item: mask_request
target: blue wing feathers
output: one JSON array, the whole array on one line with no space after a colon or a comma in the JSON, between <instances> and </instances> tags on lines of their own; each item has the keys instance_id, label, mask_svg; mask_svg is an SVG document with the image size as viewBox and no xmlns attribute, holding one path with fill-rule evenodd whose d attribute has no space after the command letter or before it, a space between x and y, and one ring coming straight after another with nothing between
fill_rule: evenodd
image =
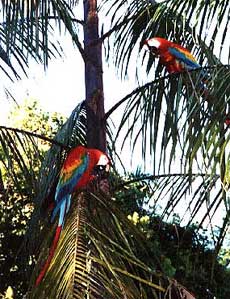
<instances>
[{"instance_id":1,"label":"blue wing feathers","mask_svg":"<svg viewBox=\"0 0 230 299\"><path fill-rule=\"evenodd\" d=\"M43 278L47 271L54 254L57 244L59 240L61 231L64 225L65 217L68 212L70 208L71 202L71 197L74 190L82 176L87 169L89 162L89 158L86 152L82 152L82 148L77 148L70 152L62 168L58 184L56 188L55 199L55 206L52 212L51 219L52 223L59 213L58 221L58 225L56 229L55 236L52 245L50 249L48 258L43 267L36 281L37 286Z\"/></svg>"},{"instance_id":2,"label":"blue wing feathers","mask_svg":"<svg viewBox=\"0 0 230 299\"><path fill-rule=\"evenodd\" d=\"M169 48L169 52L177 58L177 59L182 61L187 65L188 69L192 69L201 67L200 64L195 61L191 59L184 53L178 49L171 47Z\"/></svg>"},{"instance_id":3,"label":"blue wing feathers","mask_svg":"<svg viewBox=\"0 0 230 299\"><path fill-rule=\"evenodd\" d=\"M64 196L68 194L71 194L78 181L82 175L83 174L77 173L75 173L68 182L69 183L63 184L65 185L60 184L60 186L58 183L57 190L55 196L55 201L57 202L61 201Z\"/></svg>"},{"instance_id":4,"label":"blue wing feathers","mask_svg":"<svg viewBox=\"0 0 230 299\"><path fill-rule=\"evenodd\" d=\"M68 173L68 180L63 171L62 176L60 176L59 182L56 189L55 198L55 207L52 213L51 218L51 222L53 222L58 212L59 212L59 224L57 225L62 225L63 227L64 218L66 214L69 211L71 203L71 196L74 189L83 174L86 170L88 166L89 159L88 155L86 155L82 157L82 163L75 166L77 167L73 168L72 173Z\"/></svg>"},{"instance_id":5,"label":"blue wing feathers","mask_svg":"<svg viewBox=\"0 0 230 299\"><path fill-rule=\"evenodd\" d=\"M181 51L180 50L176 48L170 47L169 50L170 53L175 56L178 60L183 62L186 66L186 69L189 70L193 70L197 68L201 68L201 65L197 62L196 61L194 57L194 60L189 58L186 54ZM205 81L208 80L209 77L206 71L202 70L201 71L201 81ZM202 87L204 87L203 84L202 82Z\"/></svg>"},{"instance_id":6,"label":"blue wing feathers","mask_svg":"<svg viewBox=\"0 0 230 299\"><path fill-rule=\"evenodd\" d=\"M58 226L62 226L63 228L64 222L65 213L66 207L66 200L65 200L63 201L62 202L62 203L60 207L60 211L59 216Z\"/></svg>"},{"instance_id":7,"label":"blue wing feathers","mask_svg":"<svg viewBox=\"0 0 230 299\"><path fill-rule=\"evenodd\" d=\"M72 174L69 180L67 181L63 184L62 179L61 177L57 186L55 197L55 201L59 202L62 198L64 196L68 194L68 193L72 193L74 188L81 177L86 170L88 165L88 161L89 159L87 155L86 155L83 160L82 164L81 164L73 170Z\"/></svg>"}]
</instances>

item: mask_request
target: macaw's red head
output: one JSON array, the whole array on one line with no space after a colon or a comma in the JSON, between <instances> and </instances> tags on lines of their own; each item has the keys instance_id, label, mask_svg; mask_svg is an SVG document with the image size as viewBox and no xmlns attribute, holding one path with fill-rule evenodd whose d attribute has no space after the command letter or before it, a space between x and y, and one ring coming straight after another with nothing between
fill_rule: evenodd
<instances>
[{"instance_id":1,"label":"macaw's red head","mask_svg":"<svg viewBox=\"0 0 230 299\"><path fill-rule=\"evenodd\" d=\"M91 161L93 167L92 170L92 175L100 178L104 178L107 177L110 169L110 161L107 155L101 151L96 149L87 149L88 153L90 157L90 161Z\"/></svg>"},{"instance_id":2,"label":"macaw's red head","mask_svg":"<svg viewBox=\"0 0 230 299\"><path fill-rule=\"evenodd\" d=\"M165 50L170 46L171 42L163 38L158 37L154 37L154 38L144 40L143 44L143 48L151 52L151 53L156 55L157 56L161 54L159 53L163 50Z\"/></svg>"}]
</instances>

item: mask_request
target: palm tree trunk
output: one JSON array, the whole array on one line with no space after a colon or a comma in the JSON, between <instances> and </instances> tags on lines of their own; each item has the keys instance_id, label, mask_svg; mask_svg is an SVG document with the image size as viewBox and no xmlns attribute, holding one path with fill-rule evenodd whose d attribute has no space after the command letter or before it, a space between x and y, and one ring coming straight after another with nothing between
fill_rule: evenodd
<instances>
[{"instance_id":1,"label":"palm tree trunk","mask_svg":"<svg viewBox=\"0 0 230 299\"><path fill-rule=\"evenodd\" d=\"M97 2L96 0L84 0L84 20L85 24L84 29L84 40L85 62L85 80L86 96L87 130L87 147L97 148L103 151L106 151L106 140L105 127L103 122L104 114L104 104L103 81L102 58L102 51L101 42L97 42L99 37L98 32L98 25Z\"/></svg>"}]
</instances>

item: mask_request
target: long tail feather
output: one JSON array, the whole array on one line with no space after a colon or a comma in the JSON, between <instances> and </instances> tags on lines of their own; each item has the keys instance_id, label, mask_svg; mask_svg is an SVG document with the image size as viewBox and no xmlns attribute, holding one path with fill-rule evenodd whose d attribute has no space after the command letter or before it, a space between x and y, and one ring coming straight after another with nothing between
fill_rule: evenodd
<instances>
[{"instance_id":1,"label":"long tail feather","mask_svg":"<svg viewBox=\"0 0 230 299\"><path fill-rule=\"evenodd\" d=\"M69 213L68 212L71 200L71 195L69 194L62 198L62 200L60 202L56 203L55 207L53 209L51 217L51 223L53 223L55 219L56 215L57 217L58 212L60 213L59 216L59 224L57 225L62 225L62 222L63 224L65 214ZM66 206L67 204L67 208Z\"/></svg>"},{"instance_id":2,"label":"long tail feather","mask_svg":"<svg viewBox=\"0 0 230 299\"><path fill-rule=\"evenodd\" d=\"M51 247L49 253L49 255L36 280L35 285L36 286L38 286L44 277L48 269L55 252L60 236L61 230L62 230L62 226L57 226L54 239Z\"/></svg>"},{"instance_id":3,"label":"long tail feather","mask_svg":"<svg viewBox=\"0 0 230 299\"><path fill-rule=\"evenodd\" d=\"M70 195L67 199L66 208L66 214L69 212L71 204L71 197Z\"/></svg>"},{"instance_id":4,"label":"long tail feather","mask_svg":"<svg viewBox=\"0 0 230 299\"><path fill-rule=\"evenodd\" d=\"M64 222L65 213L67 202L69 198L69 195L67 198L62 201L60 206L59 207L60 211L59 212L59 217L58 226L57 226L54 239L50 248L49 255L36 280L35 285L36 286L38 286L44 277L48 269L55 252L60 236L62 228L63 228Z\"/></svg>"}]
</instances>

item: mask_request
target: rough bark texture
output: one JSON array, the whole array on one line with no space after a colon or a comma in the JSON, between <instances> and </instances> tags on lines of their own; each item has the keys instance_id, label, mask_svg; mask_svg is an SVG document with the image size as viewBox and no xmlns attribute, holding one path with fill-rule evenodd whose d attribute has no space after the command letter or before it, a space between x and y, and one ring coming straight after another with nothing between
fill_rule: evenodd
<instances>
[{"instance_id":1,"label":"rough bark texture","mask_svg":"<svg viewBox=\"0 0 230 299\"><path fill-rule=\"evenodd\" d=\"M98 30L97 0L84 0L84 19L85 23L84 30L84 40L85 62L85 75L86 97L87 121L87 146L93 148L97 148L103 151L106 151L106 140L105 127L103 122L104 114L104 104L103 81L102 56L101 46L101 42L95 42L99 39Z\"/></svg>"}]
</instances>

